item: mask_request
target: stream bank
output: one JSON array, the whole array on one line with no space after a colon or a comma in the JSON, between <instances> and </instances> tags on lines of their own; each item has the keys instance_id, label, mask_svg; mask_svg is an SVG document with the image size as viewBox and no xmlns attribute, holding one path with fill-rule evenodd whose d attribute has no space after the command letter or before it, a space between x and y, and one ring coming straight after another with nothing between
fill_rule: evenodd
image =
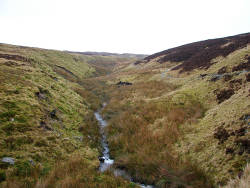
<instances>
[{"instance_id":1,"label":"stream bank","mask_svg":"<svg viewBox=\"0 0 250 188\"><path fill-rule=\"evenodd\" d=\"M128 180L138 185L142 188L154 188L154 186L150 185L146 185L136 182L134 182L132 177L124 170L119 169L117 168L113 168L114 161L115 160L110 158L108 142L107 141L107 137L104 130L107 125L107 123L102 117L100 113L100 111L98 111L94 113L95 117L97 120L99 124L100 128L100 132L102 140L101 139L102 151L102 155L103 156L99 157L100 163L99 170L100 172L104 172L109 169L113 172L115 176L120 176L127 180ZM103 107L105 107L106 104L104 103Z\"/></svg>"}]
</instances>

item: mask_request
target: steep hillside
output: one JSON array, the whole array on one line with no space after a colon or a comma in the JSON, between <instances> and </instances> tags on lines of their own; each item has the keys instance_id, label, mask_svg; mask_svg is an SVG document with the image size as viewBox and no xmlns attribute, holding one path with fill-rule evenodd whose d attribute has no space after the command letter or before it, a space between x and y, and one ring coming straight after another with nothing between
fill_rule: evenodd
<instances>
[{"instance_id":1,"label":"steep hillside","mask_svg":"<svg viewBox=\"0 0 250 188\"><path fill-rule=\"evenodd\" d=\"M100 150L99 131L97 123L93 115L94 110L100 107L101 102L93 93L89 92L85 83L84 79L100 74L95 66L91 66L88 57L74 55L64 52L31 48L0 44L0 145L0 187L80 187L116 187L120 186L125 187L130 185L120 178L115 178L111 173L101 174L97 171L99 164L98 158ZM97 61L102 60L101 56Z\"/></svg>"},{"instance_id":2,"label":"steep hillside","mask_svg":"<svg viewBox=\"0 0 250 188\"><path fill-rule=\"evenodd\" d=\"M236 50L244 48L248 44L250 43L250 35L249 33L243 34L235 36L227 37L223 38L206 40L206 41L197 42L170 49L148 56L142 61L135 62L137 64L150 62L151 60L155 60L160 63L164 63L168 61L173 62L183 62L179 65L174 68L176 70L181 69L181 71L189 71L193 69L202 68L209 68L213 63L211 60L219 56L225 57Z\"/></svg>"},{"instance_id":3,"label":"steep hillside","mask_svg":"<svg viewBox=\"0 0 250 188\"><path fill-rule=\"evenodd\" d=\"M135 179L162 187L169 185L175 186L212 187L226 184L230 178L240 177L244 168L249 160L250 148L249 144L250 84L250 33L235 36L198 42L178 47L149 56L132 64L115 69L113 73L102 79L110 85L109 93L110 99L104 110L103 114L110 124L107 129L111 151L111 155L115 158L116 166L127 170Z\"/></svg>"}]
</instances>

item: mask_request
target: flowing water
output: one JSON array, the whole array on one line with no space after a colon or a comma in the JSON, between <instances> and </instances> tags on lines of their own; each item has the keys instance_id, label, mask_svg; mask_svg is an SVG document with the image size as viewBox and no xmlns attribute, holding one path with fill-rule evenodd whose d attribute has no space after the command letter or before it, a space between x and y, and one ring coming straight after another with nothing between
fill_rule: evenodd
<instances>
[{"instance_id":1,"label":"flowing water","mask_svg":"<svg viewBox=\"0 0 250 188\"><path fill-rule=\"evenodd\" d=\"M102 140L101 142L103 150L102 152L102 156L99 158L100 162L99 170L102 172L103 172L109 169L113 169L112 170L115 176L120 176L132 182L133 182L132 178L131 177L126 171L119 169L115 169L111 168L113 164L114 162L114 160L110 158L108 142L107 143L107 138L105 134L104 129L107 124L107 123L102 117L99 112L95 112L95 116L98 122L99 122L101 135L102 135ZM144 188L152 188L155 186L150 185L146 185L135 182L133 183L135 183L141 187ZM105 104L104 105L105 107Z\"/></svg>"}]
</instances>

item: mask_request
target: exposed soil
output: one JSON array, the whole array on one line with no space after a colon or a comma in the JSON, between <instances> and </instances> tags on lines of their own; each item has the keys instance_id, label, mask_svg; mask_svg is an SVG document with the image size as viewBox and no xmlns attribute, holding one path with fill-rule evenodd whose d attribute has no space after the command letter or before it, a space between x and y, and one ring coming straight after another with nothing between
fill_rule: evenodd
<instances>
[{"instance_id":1,"label":"exposed soil","mask_svg":"<svg viewBox=\"0 0 250 188\"><path fill-rule=\"evenodd\" d=\"M53 128L51 126L47 125L48 124L44 121L41 121L40 124L39 128L43 128L44 130L53 131Z\"/></svg>"},{"instance_id":2,"label":"exposed soil","mask_svg":"<svg viewBox=\"0 0 250 188\"><path fill-rule=\"evenodd\" d=\"M75 73L73 73L64 67L56 65L56 67L57 67L72 75L73 76L77 77L73 74Z\"/></svg>"},{"instance_id":3,"label":"exposed soil","mask_svg":"<svg viewBox=\"0 0 250 188\"><path fill-rule=\"evenodd\" d=\"M29 58L28 58L18 55L4 54L0 54L0 58L2 58L10 60L20 61L25 62L29 62L33 60Z\"/></svg>"},{"instance_id":4,"label":"exposed soil","mask_svg":"<svg viewBox=\"0 0 250 188\"><path fill-rule=\"evenodd\" d=\"M246 81L249 82L250 80L250 73L246 74Z\"/></svg>"},{"instance_id":5,"label":"exposed soil","mask_svg":"<svg viewBox=\"0 0 250 188\"><path fill-rule=\"evenodd\" d=\"M12 67L19 66L21 66L26 65L22 63L22 64L12 61L7 61L5 62L0 64L0 65L4 65Z\"/></svg>"},{"instance_id":6,"label":"exposed soil","mask_svg":"<svg viewBox=\"0 0 250 188\"><path fill-rule=\"evenodd\" d=\"M121 86L128 85L132 85L132 83L128 82L124 82L120 81L115 85Z\"/></svg>"},{"instance_id":7,"label":"exposed soil","mask_svg":"<svg viewBox=\"0 0 250 188\"><path fill-rule=\"evenodd\" d=\"M225 67L222 67L222 68L218 70L218 74L223 74L227 72L227 67L223 66Z\"/></svg>"},{"instance_id":8,"label":"exposed soil","mask_svg":"<svg viewBox=\"0 0 250 188\"><path fill-rule=\"evenodd\" d=\"M226 154L233 154L234 153L234 149L232 148L226 148Z\"/></svg>"},{"instance_id":9,"label":"exposed soil","mask_svg":"<svg viewBox=\"0 0 250 188\"><path fill-rule=\"evenodd\" d=\"M233 95L234 95L234 90L230 88L231 89L224 89L220 91L217 91L215 92L217 96L216 95L218 103L222 103L224 101L228 99Z\"/></svg>"},{"instance_id":10,"label":"exposed soil","mask_svg":"<svg viewBox=\"0 0 250 188\"><path fill-rule=\"evenodd\" d=\"M223 76L224 80L225 82L226 80L226 82L232 79L233 75L226 74Z\"/></svg>"},{"instance_id":11,"label":"exposed soil","mask_svg":"<svg viewBox=\"0 0 250 188\"><path fill-rule=\"evenodd\" d=\"M247 60L249 61L245 63L243 62L238 65L233 67L232 70L232 72L239 71L244 71L242 70L250 71L250 60Z\"/></svg>"},{"instance_id":12,"label":"exposed soil","mask_svg":"<svg viewBox=\"0 0 250 188\"><path fill-rule=\"evenodd\" d=\"M77 81L78 78L75 74L64 67L56 65L55 64L54 71L60 75L64 78L68 80L73 82Z\"/></svg>"},{"instance_id":13,"label":"exposed soil","mask_svg":"<svg viewBox=\"0 0 250 188\"><path fill-rule=\"evenodd\" d=\"M234 89L235 90L239 90L242 84L242 79L234 79L236 80L231 80L229 83L230 88Z\"/></svg>"},{"instance_id":14,"label":"exposed soil","mask_svg":"<svg viewBox=\"0 0 250 188\"><path fill-rule=\"evenodd\" d=\"M219 140L219 144L225 143L223 142L226 141L230 135L229 134L226 129L221 126L219 127L215 130L214 137L215 138Z\"/></svg>"},{"instance_id":15,"label":"exposed soil","mask_svg":"<svg viewBox=\"0 0 250 188\"><path fill-rule=\"evenodd\" d=\"M248 152L246 153L250 154L250 140L245 138L246 139L242 138L238 138L240 139L237 139L236 138L235 143L240 146L241 150L240 152L245 153L243 152Z\"/></svg>"},{"instance_id":16,"label":"exposed soil","mask_svg":"<svg viewBox=\"0 0 250 188\"><path fill-rule=\"evenodd\" d=\"M234 135L238 137L243 136L244 136L247 130L247 127L242 127L234 131Z\"/></svg>"}]
</instances>

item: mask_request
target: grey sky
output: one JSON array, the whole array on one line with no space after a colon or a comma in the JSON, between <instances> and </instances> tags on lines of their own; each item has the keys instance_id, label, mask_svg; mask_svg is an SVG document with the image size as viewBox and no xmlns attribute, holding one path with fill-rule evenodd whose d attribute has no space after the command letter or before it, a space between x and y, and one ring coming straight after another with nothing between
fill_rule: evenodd
<instances>
[{"instance_id":1,"label":"grey sky","mask_svg":"<svg viewBox=\"0 0 250 188\"><path fill-rule=\"evenodd\" d=\"M205 39L221 37L243 33L250 32L250 0L0 0L0 42L5 43L53 49L81 51L95 51L144 53L149 54L187 43Z\"/></svg>"}]
</instances>

